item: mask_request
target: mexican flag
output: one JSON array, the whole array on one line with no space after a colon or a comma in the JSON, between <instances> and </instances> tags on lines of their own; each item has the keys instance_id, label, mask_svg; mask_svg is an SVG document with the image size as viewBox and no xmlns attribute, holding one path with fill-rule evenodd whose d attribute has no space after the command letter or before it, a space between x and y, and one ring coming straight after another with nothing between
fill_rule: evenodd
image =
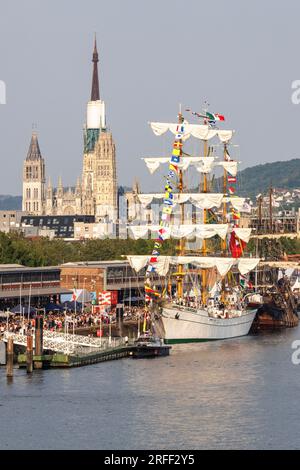
<instances>
[{"instance_id":1,"label":"mexican flag","mask_svg":"<svg viewBox=\"0 0 300 470\"><path fill-rule=\"evenodd\" d=\"M207 112L206 111L206 116L209 120L210 121L225 121L225 120L224 116L218 113L214 113L214 114Z\"/></svg>"},{"instance_id":2,"label":"mexican flag","mask_svg":"<svg viewBox=\"0 0 300 470\"><path fill-rule=\"evenodd\" d=\"M243 289L248 288L253 288L253 284L244 276L241 276L240 279L240 285Z\"/></svg>"}]
</instances>

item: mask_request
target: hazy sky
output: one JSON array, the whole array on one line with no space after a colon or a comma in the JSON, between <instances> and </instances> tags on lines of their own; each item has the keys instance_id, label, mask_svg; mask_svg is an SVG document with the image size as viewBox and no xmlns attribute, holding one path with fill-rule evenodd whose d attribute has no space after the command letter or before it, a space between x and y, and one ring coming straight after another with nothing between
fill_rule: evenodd
<instances>
[{"instance_id":1,"label":"hazy sky","mask_svg":"<svg viewBox=\"0 0 300 470\"><path fill-rule=\"evenodd\" d=\"M107 119L117 145L118 179L120 184L130 185L135 175L139 178L145 190L151 190L154 186L140 157L166 154L170 147L170 138L155 137L147 124L148 120L167 121L176 120L179 102L196 110L200 110L205 99L209 102L211 111L225 114L226 122L222 127L236 129L235 141L240 144L240 156L244 167L256 164L299 157L299 139L300 105L291 104L291 83L300 77L300 2L293 0L283 2L264 0L215 0L211 2L198 0L25 0L0 0L0 79L7 84L7 103L0 106L0 194L21 194L22 165L27 152L33 123L37 124L41 150L46 162L46 172L55 184L59 175L63 176L64 185L73 185L81 171L83 146L82 131L91 87L93 34L97 32L100 61L100 95L106 101Z\"/></svg>"}]
</instances>

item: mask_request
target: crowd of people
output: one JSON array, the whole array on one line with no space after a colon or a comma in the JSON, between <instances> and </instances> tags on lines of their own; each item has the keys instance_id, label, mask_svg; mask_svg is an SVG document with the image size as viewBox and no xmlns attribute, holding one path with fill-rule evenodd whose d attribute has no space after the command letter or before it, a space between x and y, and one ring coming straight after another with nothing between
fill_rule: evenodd
<instances>
[{"instance_id":1,"label":"crowd of people","mask_svg":"<svg viewBox=\"0 0 300 470\"><path fill-rule=\"evenodd\" d=\"M102 323L103 325L111 323L116 323L119 319L117 315L116 307L111 307L100 313L84 312L79 312L75 313L71 311L59 312L51 311L47 313L44 313L44 329L59 332L64 331L66 323L67 321L69 329L90 328L94 326L98 327ZM17 315L10 315L5 318L0 318L0 337L8 330L9 332L26 334L30 328L34 328L35 324L35 318L27 318ZM145 308L128 306L123 308L123 321L133 320L134 321L142 320L147 312L146 312Z\"/></svg>"}]
</instances>

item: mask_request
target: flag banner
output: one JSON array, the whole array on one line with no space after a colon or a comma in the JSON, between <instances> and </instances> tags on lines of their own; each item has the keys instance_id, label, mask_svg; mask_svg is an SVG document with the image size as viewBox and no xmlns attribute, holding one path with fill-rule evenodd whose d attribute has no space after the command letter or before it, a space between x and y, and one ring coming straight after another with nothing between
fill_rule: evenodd
<instances>
[{"instance_id":1,"label":"flag banner","mask_svg":"<svg viewBox=\"0 0 300 470\"><path fill-rule=\"evenodd\" d=\"M242 275L240 275L240 285L243 289L247 288L251 289L253 288L253 284L249 281L249 279Z\"/></svg>"},{"instance_id":2,"label":"flag banner","mask_svg":"<svg viewBox=\"0 0 300 470\"><path fill-rule=\"evenodd\" d=\"M164 195L164 198L167 199L173 199L173 193L170 191L166 191Z\"/></svg>"},{"instance_id":3,"label":"flag banner","mask_svg":"<svg viewBox=\"0 0 300 470\"><path fill-rule=\"evenodd\" d=\"M101 291L103 292L99 292L98 299L99 305L104 306L110 306L112 303L112 293L109 291Z\"/></svg>"},{"instance_id":4,"label":"flag banner","mask_svg":"<svg viewBox=\"0 0 300 470\"><path fill-rule=\"evenodd\" d=\"M228 182L231 183L236 183L236 177L230 176L228 176Z\"/></svg>"},{"instance_id":5,"label":"flag banner","mask_svg":"<svg viewBox=\"0 0 300 470\"><path fill-rule=\"evenodd\" d=\"M214 113L214 114L207 112L206 113L206 117L207 117L209 121L213 122L218 121L225 121L225 120L224 116L218 113Z\"/></svg>"},{"instance_id":6,"label":"flag banner","mask_svg":"<svg viewBox=\"0 0 300 470\"><path fill-rule=\"evenodd\" d=\"M235 188L231 186L228 188L229 193L232 194L235 192Z\"/></svg>"},{"instance_id":7,"label":"flag banner","mask_svg":"<svg viewBox=\"0 0 300 470\"><path fill-rule=\"evenodd\" d=\"M232 255L233 258L238 258L242 256L245 246L246 248L246 243L240 239L235 235L235 232L232 232L231 235L229 245L230 251Z\"/></svg>"},{"instance_id":8,"label":"flag banner","mask_svg":"<svg viewBox=\"0 0 300 470\"><path fill-rule=\"evenodd\" d=\"M166 206L167 207L163 207L162 211L165 215L166 214L170 215L172 212L172 207Z\"/></svg>"},{"instance_id":9,"label":"flag banner","mask_svg":"<svg viewBox=\"0 0 300 470\"><path fill-rule=\"evenodd\" d=\"M169 168L171 171L175 171L177 174L178 168L178 166L174 165L171 163L169 164Z\"/></svg>"},{"instance_id":10,"label":"flag banner","mask_svg":"<svg viewBox=\"0 0 300 470\"><path fill-rule=\"evenodd\" d=\"M72 295L72 299L74 302L77 301L78 295L77 296L77 291L74 287Z\"/></svg>"},{"instance_id":11,"label":"flag banner","mask_svg":"<svg viewBox=\"0 0 300 470\"><path fill-rule=\"evenodd\" d=\"M173 182L175 185L178 178L178 174L179 170L178 166L182 152L182 136L184 132L184 123L177 125L175 140L173 143L173 147L169 162L168 173L164 183L165 193L163 203L164 204L161 215L161 219L159 224L160 228L157 233L158 238L155 239L154 247L147 268L146 273L149 278L151 272L155 272L155 265L158 261L158 256L160 256L159 250L165 238L168 238L169 231L167 230L170 221L174 203L173 200ZM145 295L152 296L159 296L161 295L145 284ZM146 328L146 316L144 319L144 328Z\"/></svg>"}]
</instances>

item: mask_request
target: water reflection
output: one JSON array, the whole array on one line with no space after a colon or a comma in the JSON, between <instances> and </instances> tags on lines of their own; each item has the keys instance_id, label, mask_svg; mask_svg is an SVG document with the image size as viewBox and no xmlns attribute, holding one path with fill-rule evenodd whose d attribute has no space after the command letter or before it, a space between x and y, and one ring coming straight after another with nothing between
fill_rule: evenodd
<instances>
[{"instance_id":1,"label":"water reflection","mask_svg":"<svg viewBox=\"0 0 300 470\"><path fill-rule=\"evenodd\" d=\"M23 370L16 370L12 383L8 386L4 368L0 369L0 425L1 437L0 448L77 448L132 449L155 448L297 448L300 428L297 414L300 383L300 368L291 364L291 342L299 336L297 328L270 335L251 336L230 341L174 346L169 357L152 360L136 360L128 359L104 363L82 368L44 371L36 371L30 376Z\"/></svg>"}]
</instances>

